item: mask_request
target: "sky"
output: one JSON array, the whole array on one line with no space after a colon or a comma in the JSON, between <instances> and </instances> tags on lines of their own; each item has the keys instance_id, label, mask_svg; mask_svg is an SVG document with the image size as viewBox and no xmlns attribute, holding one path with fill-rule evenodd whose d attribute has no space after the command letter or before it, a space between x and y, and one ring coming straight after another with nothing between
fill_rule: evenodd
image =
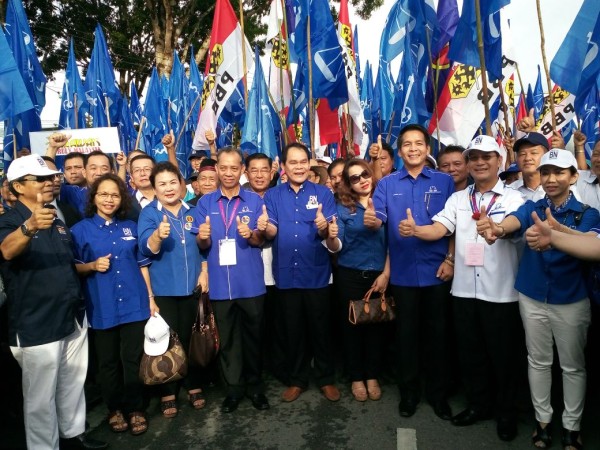
<instances>
[{"instance_id":1,"label":"sky","mask_svg":"<svg viewBox=\"0 0 600 450\"><path fill-rule=\"evenodd\" d=\"M537 77L537 64L542 68L542 83L546 86L545 76L543 70L540 42L540 35L535 0L512 0L511 4L505 9L509 15L516 58L526 90L528 83L534 84ZM565 0L541 0L542 10L542 17L546 42L546 57L549 65L569 29L581 5L584 0L569 0L567 8ZM358 25L359 45L359 56L363 70L367 60L371 62L376 73L379 53L379 44L380 36L388 14L396 0L385 0L383 6L374 12L368 20L362 20L355 14L353 6L349 5L350 20L352 25ZM42 122L44 127L49 127L58 122L60 106L60 94L62 90L63 74L59 73L54 81L48 83L46 97L47 102L42 114ZM459 10L462 6L462 0L458 0ZM519 86L515 85L515 91L520 92Z\"/></svg>"}]
</instances>

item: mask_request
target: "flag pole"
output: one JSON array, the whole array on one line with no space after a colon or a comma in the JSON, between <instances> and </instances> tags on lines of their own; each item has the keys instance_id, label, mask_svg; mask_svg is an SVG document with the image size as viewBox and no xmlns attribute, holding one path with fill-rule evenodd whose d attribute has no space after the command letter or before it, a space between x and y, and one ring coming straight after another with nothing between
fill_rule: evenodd
<instances>
[{"instance_id":1,"label":"flag pole","mask_svg":"<svg viewBox=\"0 0 600 450\"><path fill-rule=\"evenodd\" d=\"M555 110L554 99L552 93L552 86L551 81L545 50L545 38L541 10L540 0L536 0L537 11L538 17L538 22L540 31L541 47L542 58L547 82L549 95L548 94L551 116L553 130L556 130L556 123Z\"/></svg>"},{"instance_id":2,"label":"flag pole","mask_svg":"<svg viewBox=\"0 0 600 450\"><path fill-rule=\"evenodd\" d=\"M108 127L111 127L110 117L109 112L109 108L108 101L106 93L104 93L105 105L105 110L107 119Z\"/></svg>"},{"instance_id":3,"label":"flag pole","mask_svg":"<svg viewBox=\"0 0 600 450\"><path fill-rule=\"evenodd\" d=\"M244 90L245 108L247 111L248 105L248 96L247 75L247 71L246 50L245 46L246 42L244 23L243 0L239 0L240 22L242 38L242 44L241 42L242 52L243 74L244 86Z\"/></svg>"},{"instance_id":4,"label":"flag pole","mask_svg":"<svg viewBox=\"0 0 600 450\"><path fill-rule=\"evenodd\" d=\"M188 113L185 119L178 135L175 143L175 147L177 147L177 145L186 127L187 123L189 120L194 108L196 104L202 96L200 93L189 109Z\"/></svg>"},{"instance_id":5,"label":"flag pole","mask_svg":"<svg viewBox=\"0 0 600 450\"><path fill-rule=\"evenodd\" d=\"M313 159L316 159L315 140L315 115L313 94L312 77L312 56L311 33L310 21L311 19L310 11L309 10L307 21L307 52L309 92L309 102L308 106L309 110L310 134L311 154Z\"/></svg>"},{"instance_id":6,"label":"flag pole","mask_svg":"<svg viewBox=\"0 0 600 450\"><path fill-rule=\"evenodd\" d=\"M75 128L78 129L78 115L77 98L77 94L75 91L73 98L74 96L74 102L75 120Z\"/></svg>"},{"instance_id":7,"label":"flag pole","mask_svg":"<svg viewBox=\"0 0 600 450\"><path fill-rule=\"evenodd\" d=\"M17 144L16 135L14 131L13 132L13 160L16 160L17 158Z\"/></svg>"},{"instance_id":8,"label":"flag pole","mask_svg":"<svg viewBox=\"0 0 600 450\"><path fill-rule=\"evenodd\" d=\"M524 89L524 87L521 76L518 63L516 62L515 61L516 70L518 77L520 87L523 94L526 95L526 93Z\"/></svg>"},{"instance_id":9,"label":"flag pole","mask_svg":"<svg viewBox=\"0 0 600 450\"><path fill-rule=\"evenodd\" d=\"M439 131L439 126L437 126L439 123L438 98L439 69L439 56L436 62L436 66L434 70L433 57L431 47L431 41L430 30L426 26L426 37L429 57L430 69L430 75L432 79L433 84L434 96L434 113L436 118L436 126L438 147L438 153L440 148ZM433 72L435 69L435 79L434 77Z\"/></svg>"},{"instance_id":10,"label":"flag pole","mask_svg":"<svg viewBox=\"0 0 600 450\"><path fill-rule=\"evenodd\" d=\"M482 86L484 105L485 111L486 133L488 136L492 136L491 125L489 102L489 93L487 83L487 78L485 61L481 19L480 0L475 0L476 24L479 55L481 68Z\"/></svg>"},{"instance_id":11,"label":"flag pole","mask_svg":"<svg viewBox=\"0 0 600 450\"><path fill-rule=\"evenodd\" d=\"M139 144L145 120L145 116L142 116L140 121L138 133L136 139L134 150L136 150L139 148Z\"/></svg>"}]
</instances>

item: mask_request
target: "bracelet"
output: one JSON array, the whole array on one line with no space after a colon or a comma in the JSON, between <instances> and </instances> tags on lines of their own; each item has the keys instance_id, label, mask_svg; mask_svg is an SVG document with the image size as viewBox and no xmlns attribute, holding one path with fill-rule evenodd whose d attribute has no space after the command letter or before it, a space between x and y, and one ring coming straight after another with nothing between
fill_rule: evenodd
<instances>
[{"instance_id":1,"label":"bracelet","mask_svg":"<svg viewBox=\"0 0 600 450\"><path fill-rule=\"evenodd\" d=\"M575 152L576 154L585 153L585 150L575 150Z\"/></svg>"},{"instance_id":2,"label":"bracelet","mask_svg":"<svg viewBox=\"0 0 600 450\"><path fill-rule=\"evenodd\" d=\"M455 265L454 261L451 260L447 258L443 261L452 267L456 266Z\"/></svg>"},{"instance_id":3,"label":"bracelet","mask_svg":"<svg viewBox=\"0 0 600 450\"><path fill-rule=\"evenodd\" d=\"M156 297L153 295L149 295L150 300L151 299Z\"/></svg>"},{"instance_id":4,"label":"bracelet","mask_svg":"<svg viewBox=\"0 0 600 450\"><path fill-rule=\"evenodd\" d=\"M448 261L454 262L455 258L454 260L454 255L452 253L448 252L445 257L445 259L450 260Z\"/></svg>"}]
</instances>

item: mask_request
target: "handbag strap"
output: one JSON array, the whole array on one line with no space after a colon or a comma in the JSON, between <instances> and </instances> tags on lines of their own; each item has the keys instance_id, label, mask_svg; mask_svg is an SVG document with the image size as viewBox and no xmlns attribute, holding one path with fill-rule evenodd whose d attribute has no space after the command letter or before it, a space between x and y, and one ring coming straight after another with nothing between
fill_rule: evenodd
<instances>
[{"instance_id":1,"label":"handbag strap","mask_svg":"<svg viewBox=\"0 0 600 450\"><path fill-rule=\"evenodd\" d=\"M373 292L374 292L374 288L371 288L365 295L363 299L364 301L368 303Z\"/></svg>"}]
</instances>

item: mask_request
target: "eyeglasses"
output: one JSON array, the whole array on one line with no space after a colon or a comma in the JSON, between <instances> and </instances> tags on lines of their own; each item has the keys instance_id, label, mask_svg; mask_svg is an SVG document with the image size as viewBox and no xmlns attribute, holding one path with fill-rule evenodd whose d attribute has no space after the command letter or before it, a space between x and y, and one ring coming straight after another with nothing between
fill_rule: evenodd
<instances>
[{"instance_id":1,"label":"eyeglasses","mask_svg":"<svg viewBox=\"0 0 600 450\"><path fill-rule=\"evenodd\" d=\"M102 192L104 193L99 193L95 194L101 199L104 200L108 200L109 198L112 200L119 200L121 197L121 195L117 194L108 194L110 193Z\"/></svg>"},{"instance_id":2,"label":"eyeglasses","mask_svg":"<svg viewBox=\"0 0 600 450\"><path fill-rule=\"evenodd\" d=\"M349 176L349 180L352 185L359 183L360 179L368 180L371 179L371 174L366 170L365 169L362 173Z\"/></svg>"},{"instance_id":3,"label":"eyeglasses","mask_svg":"<svg viewBox=\"0 0 600 450\"><path fill-rule=\"evenodd\" d=\"M54 181L55 178L60 178L60 174L52 174L54 175L41 176L37 176L29 175L24 177L19 180L24 182L26 181L43 183L46 182L50 182Z\"/></svg>"},{"instance_id":4,"label":"eyeglasses","mask_svg":"<svg viewBox=\"0 0 600 450\"><path fill-rule=\"evenodd\" d=\"M140 168L136 168L132 170L133 175L134 174L145 173L151 173L153 168L151 167L142 167Z\"/></svg>"}]
</instances>

